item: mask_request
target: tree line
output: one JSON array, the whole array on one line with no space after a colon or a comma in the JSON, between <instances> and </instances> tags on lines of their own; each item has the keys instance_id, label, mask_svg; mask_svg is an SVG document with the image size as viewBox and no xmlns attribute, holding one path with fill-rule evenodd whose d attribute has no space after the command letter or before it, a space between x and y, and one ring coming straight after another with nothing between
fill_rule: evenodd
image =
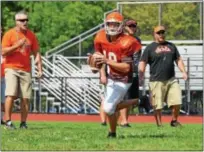
<instances>
[{"instance_id":1,"label":"tree line","mask_svg":"<svg viewBox=\"0 0 204 152\"><path fill-rule=\"evenodd\" d=\"M51 49L64 42L65 42L103 22L104 18L104 12L110 11L116 8L116 2L105 2L99 1L73 2L63 1L59 2L45 1L11 1L7 2L2 0L1 5L1 23L4 31L5 31L14 26L14 14L19 11L23 9L27 11L29 16L29 28L35 32L39 40L40 45L42 54ZM185 3L183 4L163 4L162 7L161 23L167 27L167 38L172 40L175 39L185 40L190 39L200 39L200 17L199 15L200 7L199 3ZM159 16L158 13L158 5L152 4L144 5L124 5L122 13L123 13L125 18L132 18L138 21L138 34L142 40L152 40L152 30L154 26L158 25ZM86 49L93 48L93 38L91 38L83 45ZM74 49L67 53L68 54L77 55ZM88 51L85 51L81 53L83 55Z\"/></svg>"}]
</instances>

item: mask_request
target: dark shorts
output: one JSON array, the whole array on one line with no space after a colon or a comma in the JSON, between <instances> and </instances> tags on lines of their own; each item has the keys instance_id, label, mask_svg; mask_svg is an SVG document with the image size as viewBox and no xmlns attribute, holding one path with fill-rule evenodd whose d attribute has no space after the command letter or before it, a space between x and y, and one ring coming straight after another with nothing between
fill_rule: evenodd
<instances>
[{"instance_id":1,"label":"dark shorts","mask_svg":"<svg viewBox=\"0 0 204 152\"><path fill-rule=\"evenodd\" d=\"M138 77L134 77L133 80L132 84L129 89L125 97L125 99L130 99L139 98L139 81Z\"/></svg>"}]
</instances>

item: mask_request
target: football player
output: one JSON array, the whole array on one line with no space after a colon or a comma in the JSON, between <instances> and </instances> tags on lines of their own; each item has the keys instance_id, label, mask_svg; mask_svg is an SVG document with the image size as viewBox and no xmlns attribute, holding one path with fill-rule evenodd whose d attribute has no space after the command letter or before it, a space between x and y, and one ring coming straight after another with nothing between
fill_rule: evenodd
<instances>
[{"instance_id":1,"label":"football player","mask_svg":"<svg viewBox=\"0 0 204 152\"><path fill-rule=\"evenodd\" d=\"M132 81L132 70L133 54L141 49L141 44L133 37L123 34L123 16L118 12L113 12L108 14L105 20L105 28L99 31L94 39L94 43L95 51L103 54L103 57L97 59L97 64L104 64L100 70L100 82L105 85L106 85L105 96L103 105L103 109L107 116L109 124L109 130L108 137L114 138L116 135L117 119L116 112L123 108L127 108L138 103L139 102L137 98L129 100L123 101L122 100L130 86ZM105 65L107 65L107 70L108 74L106 77ZM147 107L147 104L141 103L144 105Z\"/></svg>"}]
</instances>

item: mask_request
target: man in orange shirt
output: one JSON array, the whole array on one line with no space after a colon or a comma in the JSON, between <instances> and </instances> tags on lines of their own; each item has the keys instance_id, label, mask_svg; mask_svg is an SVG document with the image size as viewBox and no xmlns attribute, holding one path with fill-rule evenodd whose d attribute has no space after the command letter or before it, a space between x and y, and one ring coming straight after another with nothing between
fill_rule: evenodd
<instances>
[{"instance_id":1,"label":"man in orange shirt","mask_svg":"<svg viewBox=\"0 0 204 152\"><path fill-rule=\"evenodd\" d=\"M137 98L129 100L124 101L123 99L131 84L132 80L132 68L133 54L141 49L141 46L135 38L127 35L123 34L123 17L120 13L116 12L111 12L113 13L108 14L105 21L105 29L98 32L94 40L95 51L102 53L104 57L96 58L97 64L104 64L100 71L100 82L105 85L106 85L105 96L103 104L103 109L107 116L109 124L109 129L108 138L116 138L117 117L116 112L121 109L126 108L139 103ZM106 75L105 70L105 65L107 65L108 76Z\"/></svg>"},{"instance_id":2,"label":"man in orange shirt","mask_svg":"<svg viewBox=\"0 0 204 152\"><path fill-rule=\"evenodd\" d=\"M11 121L11 116L14 99L21 97L21 121L20 128L28 129L26 122L28 113L29 105L29 100L31 96L32 91L31 84L31 70L30 55L34 55L38 70L38 77L42 77L42 64L40 52L38 51L39 49L38 41L34 33L28 29L27 25L28 23L28 16L25 11L21 11L15 14L15 18L16 26L5 33L2 40L2 54L5 58L5 64L4 62L5 70L6 90L5 92L6 96L5 109L6 129L15 129L15 127Z\"/></svg>"}]
</instances>

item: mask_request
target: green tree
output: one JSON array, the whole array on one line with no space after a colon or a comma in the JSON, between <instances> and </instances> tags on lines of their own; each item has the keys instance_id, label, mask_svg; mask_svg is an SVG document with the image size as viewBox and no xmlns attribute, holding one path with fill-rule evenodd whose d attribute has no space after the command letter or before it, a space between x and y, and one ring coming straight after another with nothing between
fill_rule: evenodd
<instances>
[{"instance_id":1,"label":"green tree","mask_svg":"<svg viewBox=\"0 0 204 152\"><path fill-rule=\"evenodd\" d=\"M14 26L14 14L18 11L24 9L29 12L29 25L30 29L36 33L40 43L41 51L43 54L47 51L67 41L92 28L103 22L104 12L112 10L116 8L116 2L99 2L93 1L79 2L70 2L66 1L62 2L43 1L39 2L35 1L3 1L1 2L2 10L1 8L2 16L1 21L4 30L8 30L10 28ZM176 4L162 4L162 24L167 27L167 39L187 40L188 39L199 39L200 37L199 32L200 28L199 9L199 3L180 3ZM139 28L138 33L142 40L152 40L152 32L154 27L159 24L159 14L158 12L159 8L159 4L140 4L138 5L123 5L123 13L125 18L132 18L137 20ZM88 51L93 50L93 37L83 42L82 46L83 48L82 55L85 55ZM78 55L78 46L75 46L65 52L67 55Z\"/></svg>"},{"instance_id":2,"label":"green tree","mask_svg":"<svg viewBox=\"0 0 204 152\"><path fill-rule=\"evenodd\" d=\"M154 26L158 24L158 6L156 4L150 5L144 4L140 4L142 5L125 5L123 9L125 11L123 11L125 18L131 18L137 21L138 25L138 34L141 38L143 40L152 40L152 30Z\"/></svg>"},{"instance_id":3,"label":"green tree","mask_svg":"<svg viewBox=\"0 0 204 152\"><path fill-rule=\"evenodd\" d=\"M200 27L199 10L199 3L176 3L172 4L162 4L162 18L161 22L167 29L167 39L174 40L174 39L179 40L185 40L189 39L192 40L196 40L200 38L199 31ZM137 20L139 27L139 35L142 39L143 40L152 40L152 34L153 28L159 24L159 5L157 4L153 4L149 5L145 4L139 4L137 5L124 5L123 10L123 12L126 18L132 18L136 20Z\"/></svg>"},{"instance_id":4,"label":"green tree","mask_svg":"<svg viewBox=\"0 0 204 152\"><path fill-rule=\"evenodd\" d=\"M197 3L185 3L181 4L167 4L163 6L163 24L167 27L168 31L168 37L169 39L186 40L193 40L197 39L197 41L200 37L199 32L200 27L199 18L199 4Z\"/></svg>"},{"instance_id":5,"label":"green tree","mask_svg":"<svg viewBox=\"0 0 204 152\"><path fill-rule=\"evenodd\" d=\"M103 16L104 12L111 10L115 7L115 3L105 2L50 2L32 2L28 1L22 2L24 1L18 2L2 2L3 27L7 30L15 25L13 19L15 12L20 11L18 10L25 9L29 14L29 28L35 32L39 40L41 48L41 51L43 54L50 49L78 35L103 22ZM75 54L75 52L70 51L70 54Z\"/></svg>"}]
</instances>

